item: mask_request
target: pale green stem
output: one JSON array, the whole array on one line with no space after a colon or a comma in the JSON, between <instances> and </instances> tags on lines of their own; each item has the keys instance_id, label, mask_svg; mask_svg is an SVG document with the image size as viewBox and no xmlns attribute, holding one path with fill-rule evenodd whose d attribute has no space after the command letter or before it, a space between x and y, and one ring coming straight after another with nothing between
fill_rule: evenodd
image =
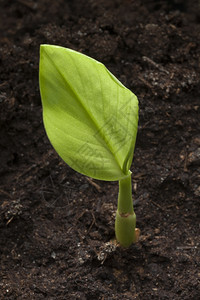
<instances>
[{"instance_id":1,"label":"pale green stem","mask_svg":"<svg viewBox=\"0 0 200 300\"><path fill-rule=\"evenodd\" d=\"M133 209L132 193L131 174L128 175L128 176L124 178L119 181L119 187L118 204L118 208L116 213L115 228L116 237L121 246L125 247L129 247L136 239L135 234L136 220L136 216Z\"/></svg>"}]
</instances>

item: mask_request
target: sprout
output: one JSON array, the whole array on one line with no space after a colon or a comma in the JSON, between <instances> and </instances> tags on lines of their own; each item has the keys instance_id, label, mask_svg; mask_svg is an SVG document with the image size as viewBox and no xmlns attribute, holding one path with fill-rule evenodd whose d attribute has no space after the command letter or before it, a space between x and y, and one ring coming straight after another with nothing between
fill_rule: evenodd
<instances>
[{"instance_id":1,"label":"sprout","mask_svg":"<svg viewBox=\"0 0 200 300\"><path fill-rule=\"evenodd\" d=\"M85 175L96 179L110 181L119 181L119 188L118 207L116 215L115 228L117 241L123 246L128 247L137 239L135 230L136 222L136 217L133 208L132 197L131 174L130 168L132 161L137 132L138 118L138 101L136 96L119 81L115 76L111 74L103 64L87 56L73 50L57 46L49 45L41 45L40 50L40 72L39 76L40 84L40 91L42 100L44 125L49 139L55 149L62 159L72 168L78 172Z\"/></svg>"}]
</instances>

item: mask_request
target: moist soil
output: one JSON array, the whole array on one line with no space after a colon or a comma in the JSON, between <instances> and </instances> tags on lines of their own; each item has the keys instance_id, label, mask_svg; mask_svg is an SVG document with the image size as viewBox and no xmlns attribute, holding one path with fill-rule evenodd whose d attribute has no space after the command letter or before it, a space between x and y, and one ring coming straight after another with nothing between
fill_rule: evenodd
<instances>
[{"instance_id":1,"label":"moist soil","mask_svg":"<svg viewBox=\"0 0 200 300\"><path fill-rule=\"evenodd\" d=\"M64 1L0 0L0 7L0 219L0 299L82 299L183 299L198 300L200 295L199 278L199 251L200 145L200 94L199 90L200 76L200 1L157 1L137 0L133 1L89 0ZM44 131L38 81L39 55L39 45L45 43L68 47L88 55L104 63L111 72L139 97L140 109L139 129L132 168L133 199L138 225L141 231L139 242L126 249L121 248L114 240L114 224L119 183L98 181L76 173L59 158L50 144Z\"/></svg>"}]
</instances>

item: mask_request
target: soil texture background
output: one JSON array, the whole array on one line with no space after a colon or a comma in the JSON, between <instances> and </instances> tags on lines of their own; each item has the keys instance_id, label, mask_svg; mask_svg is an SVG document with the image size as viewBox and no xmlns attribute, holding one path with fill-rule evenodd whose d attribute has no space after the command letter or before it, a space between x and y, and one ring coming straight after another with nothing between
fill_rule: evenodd
<instances>
[{"instance_id":1,"label":"soil texture background","mask_svg":"<svg viewBox=\"0 0 200 300\"><path fill-rule=\"evenodd\" d=\"M183 299L198 300L200 293L199 217L200 205L200 50L200 1L162 0L110 0L66 1L0 0L0 272L0 299L36 300L43 299L53 300L78 299L84 300L139 299L143 300L156 299ZM117 203L118 183L98 181L81 175L69 168L57 155L50 144L43 127L41 102L38 83L39 53L39 44L54 44L74 49L101 61L121 81L138 96L140 108L139 129L132 168L133 200L141 235L139 242L125 250L113 243L115 214Z\"/></svg>"}]
</instances>

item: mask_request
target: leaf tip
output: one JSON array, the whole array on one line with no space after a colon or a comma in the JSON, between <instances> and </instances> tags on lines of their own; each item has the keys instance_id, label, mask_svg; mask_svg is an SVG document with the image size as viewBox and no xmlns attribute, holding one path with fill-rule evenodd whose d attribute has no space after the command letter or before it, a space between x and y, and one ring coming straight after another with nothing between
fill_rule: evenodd
<instances>
[{"instance_id":1,"label":"leaf tip","mask_svg":"<svg viewBox=\"0 0 200 300\"><path fill-rule=\"evenodd\" d=\"M43 54L43 53L48 51L48 48L52 47L50 46L52 45L45 44L41 44L40 47L40 55Z\"/></svg>"}]
</instances>

